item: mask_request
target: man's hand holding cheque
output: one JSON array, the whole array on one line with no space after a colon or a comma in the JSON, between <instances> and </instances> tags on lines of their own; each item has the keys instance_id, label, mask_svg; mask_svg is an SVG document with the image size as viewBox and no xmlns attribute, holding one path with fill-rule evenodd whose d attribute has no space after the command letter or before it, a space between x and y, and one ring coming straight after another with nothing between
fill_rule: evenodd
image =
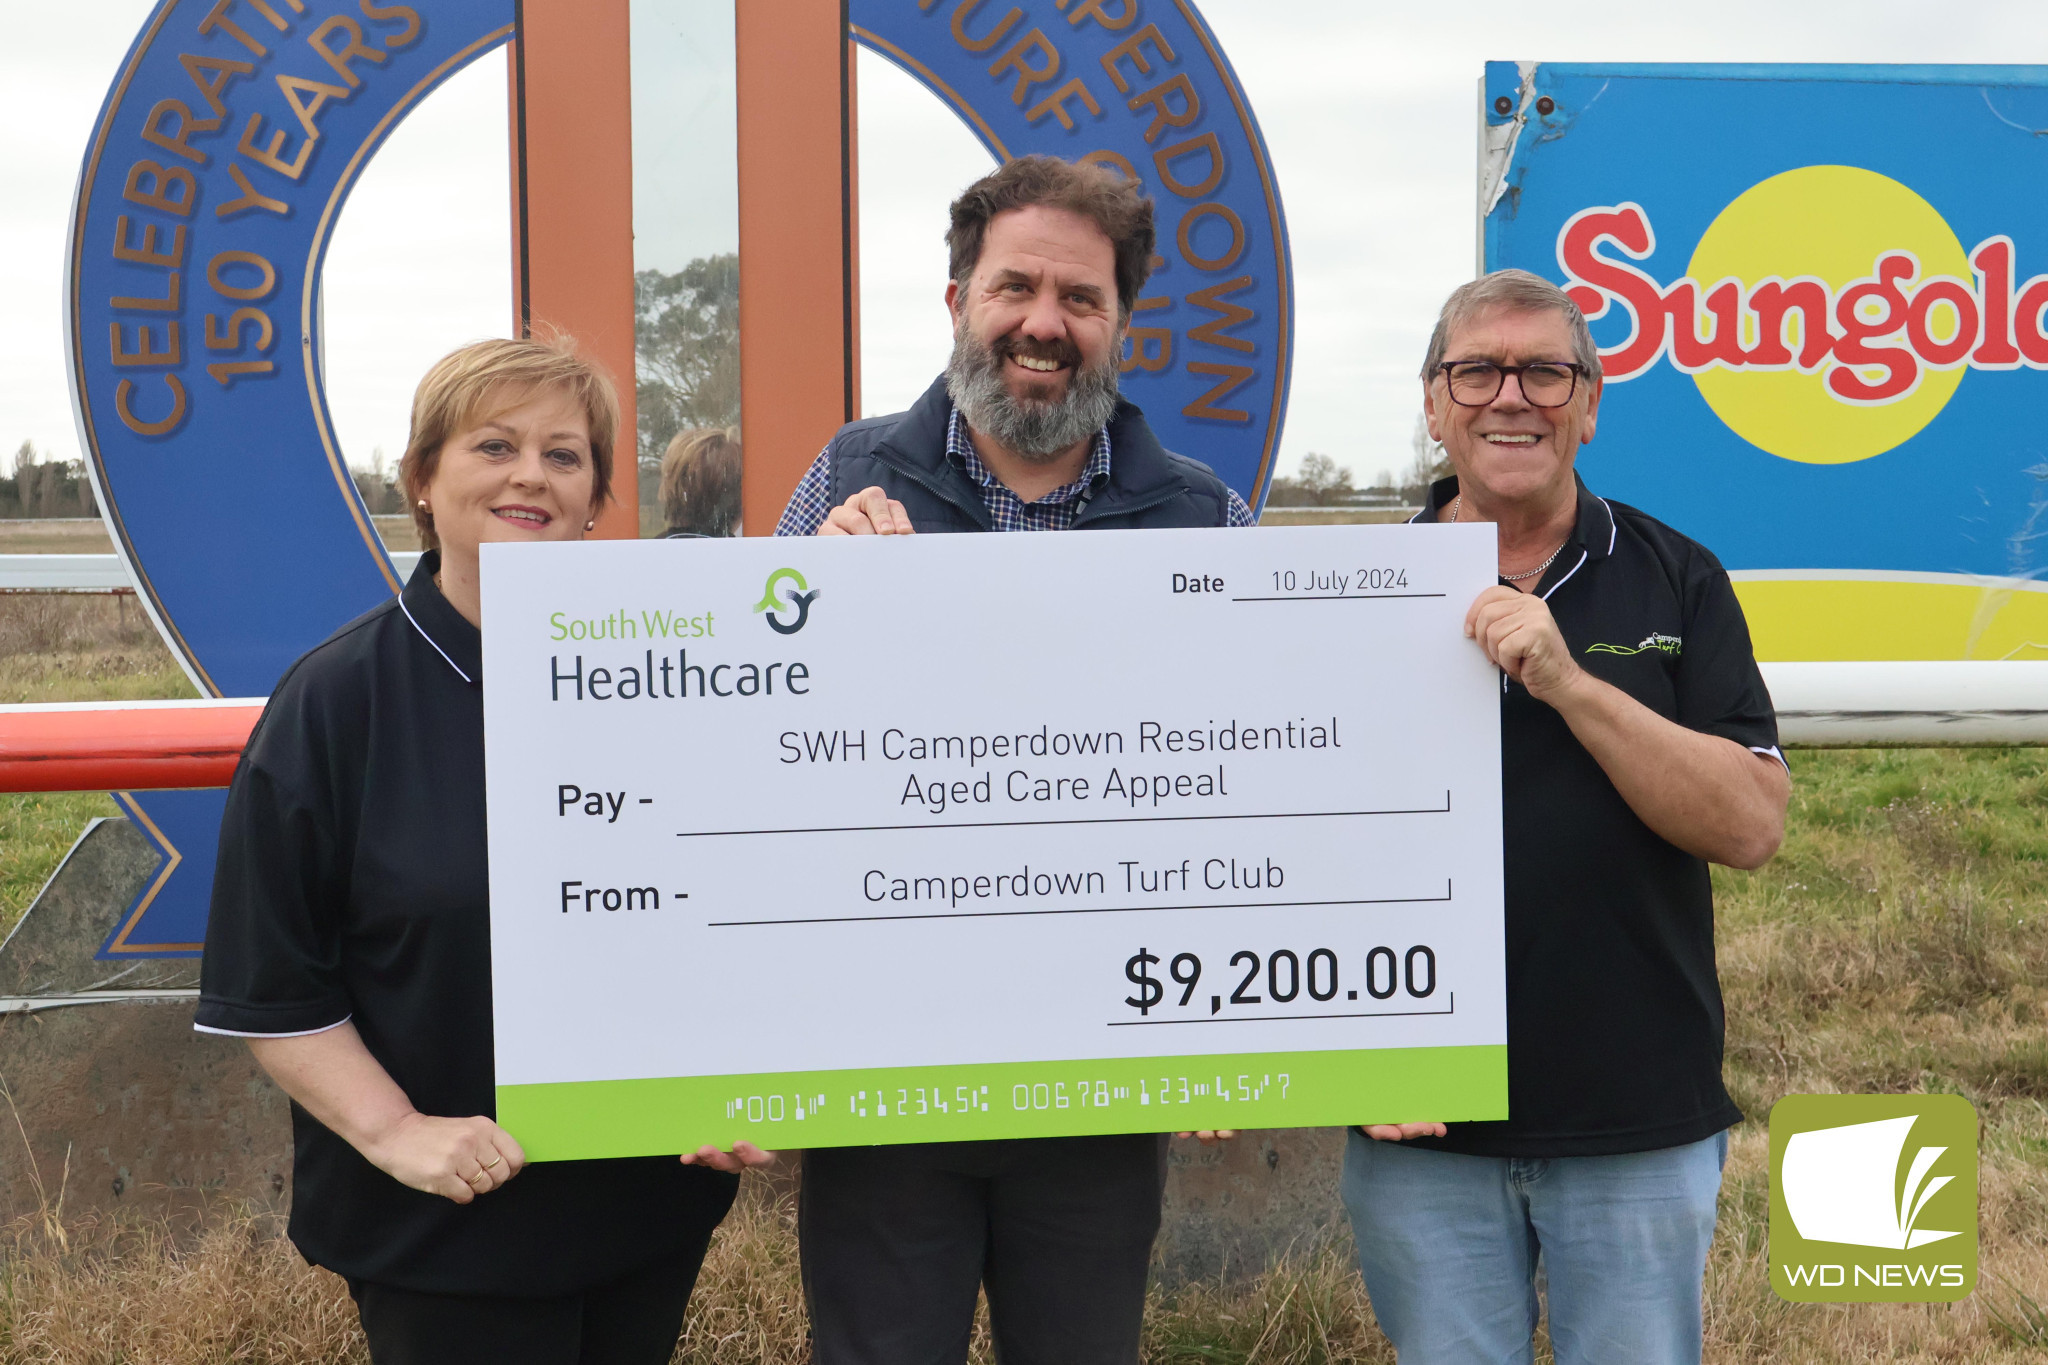
<instances>
[{"instance_id":1,"label":"man's hand holding cheque","mask_svg":"<svg viewBox=\"0 0 2048 1365\"><path fill-rule=\"evenodd\" d=\"M1769 859L1781 841L1791 779L1785 765L1773 756L1757 754L1731 740L1695 731L1660 717L1616 687L1593 676L1574 660L1545 599L1502 585L1482 592L1467 615L1466 630L1513 682L1523 685L1534 699L1557 710L1639 818L1669 842L1703 859L1740 869L1755 868Z\"/></svg>"},{"instance_id":2,"label":"man's hand holding cheque","mask_svg":"<svg viewBox=\"0 0 2048 1365\"><path fill-rule=\"evenodd\" d=\"M915 529L902 502L891 498L879 486L870 486L831 510L814 534L822 536L913 534Z\"/></svg>"}]
</instances>

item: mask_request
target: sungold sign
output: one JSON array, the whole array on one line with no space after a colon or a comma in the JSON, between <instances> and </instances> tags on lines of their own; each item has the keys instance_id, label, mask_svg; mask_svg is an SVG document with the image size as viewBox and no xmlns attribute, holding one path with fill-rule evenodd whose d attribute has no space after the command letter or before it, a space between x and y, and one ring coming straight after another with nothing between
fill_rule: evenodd
<instances>
[{"instance_id":1,"label":"sungold sign","mask_svg":"<svg viewBox=\"0 0 2048 1365\"><path fill-rule=\"evenodd\" d=\"M1713 547L1731 571L1762 658L1775 661L2048 659L2048 591L2042 591L2039 529L2048 492L2032 411L2048 364L2048 241L2042 209L2048 67L1593 66L1492 63L1483 88L1487 159L1481 170L1486 265L1527 267L1564 285L1590 318L1608 380L1598 437L1581 458L1586 477L1603 494L1639 505Z\"/></svg>"}]
</instances>

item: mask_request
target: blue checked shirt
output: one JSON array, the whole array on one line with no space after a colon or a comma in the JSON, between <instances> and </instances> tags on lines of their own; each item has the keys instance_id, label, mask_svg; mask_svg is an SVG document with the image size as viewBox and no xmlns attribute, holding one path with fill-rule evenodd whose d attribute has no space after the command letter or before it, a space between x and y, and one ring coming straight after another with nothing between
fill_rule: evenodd
<instances>
[{"instance_id":1,"label":"blue checked shirt","mask_svg":"<svg viewBox=\"0 0 2048 1365\"><path fill-rule=\"evenodd\" d=\"M1096 433L1088 461L1078 479L1027 504L992 474L979 459L957 406L949 416L946 456L976 483L996 531L1058 531L1071 529L1084 492L1110 476L1111 446L1107 427ZM828 443L798 484L775 530L777 536L806 536L816 534L833 508L830 500L832 451ZM1251 509L1234 490L1228 491L1228 526L1235 528L1255 525Z\"/></svg>"}]
</instances>

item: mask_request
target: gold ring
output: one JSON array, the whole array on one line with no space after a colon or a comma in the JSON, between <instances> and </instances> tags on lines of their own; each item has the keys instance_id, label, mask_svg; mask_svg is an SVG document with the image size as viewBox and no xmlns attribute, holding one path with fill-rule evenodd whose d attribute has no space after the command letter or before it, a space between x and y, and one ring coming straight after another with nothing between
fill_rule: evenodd
<instances>
[{"instance_id":1,"label":"gold ring","mask_svg":"<svg viewBox=\"0 0 2048 1365\"><path fill-rule=\"evenodd\" d=\"M488 1170L498 1165L502 1161L502 1157L494 1157L492 1161L481 1165L480 1170Z\"/></svg>"},{"instance_id":2,"label":"gold ring","mask_svg":"<svg viewBox=\"0 0 2048 1365\"><path fill-rule=\"evenodd\" d=\"M473 1176L464 1178L466 1183L473 1186L480 1179L488 1179L486 1172L481 1167Z\"/></svg>"}]
</instances>

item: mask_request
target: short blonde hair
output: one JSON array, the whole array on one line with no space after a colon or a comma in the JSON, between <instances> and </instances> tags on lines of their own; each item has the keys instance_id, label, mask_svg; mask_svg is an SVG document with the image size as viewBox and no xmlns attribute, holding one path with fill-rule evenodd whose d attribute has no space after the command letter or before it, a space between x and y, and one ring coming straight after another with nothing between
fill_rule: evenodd
<instances>
[{"instance_id":1,"label":"short blonde hair","mask_svg":"<svg viewBox=\"0 0 2048 1365\"><path fill-rule=\"evenodd\" d=\"M668 528L726 537L741 514L741 445L736 427L684 429L672 439L662 458L659 498Z\"/></svg>"},{"instance_id":2,"label":"short blonde hair","mask_svg":"<svg viewBox=\"0 0 2048 1365\"><path fill-rule=\"evenodd\" d=\"M592 511L602 506L610 494L614 447L620 421L620 404L611 377L600 367L578 353L572 338L559 334L544 338L486 340L463 346L436 362L418 384L413 401L409 440L398 471L423 550L440 548L431 513L420 505L447 441L476 422L512 406L534 392L556 389L567 390L583 407L590 431L593 468Z\"/></svg>"}]
</instances>

